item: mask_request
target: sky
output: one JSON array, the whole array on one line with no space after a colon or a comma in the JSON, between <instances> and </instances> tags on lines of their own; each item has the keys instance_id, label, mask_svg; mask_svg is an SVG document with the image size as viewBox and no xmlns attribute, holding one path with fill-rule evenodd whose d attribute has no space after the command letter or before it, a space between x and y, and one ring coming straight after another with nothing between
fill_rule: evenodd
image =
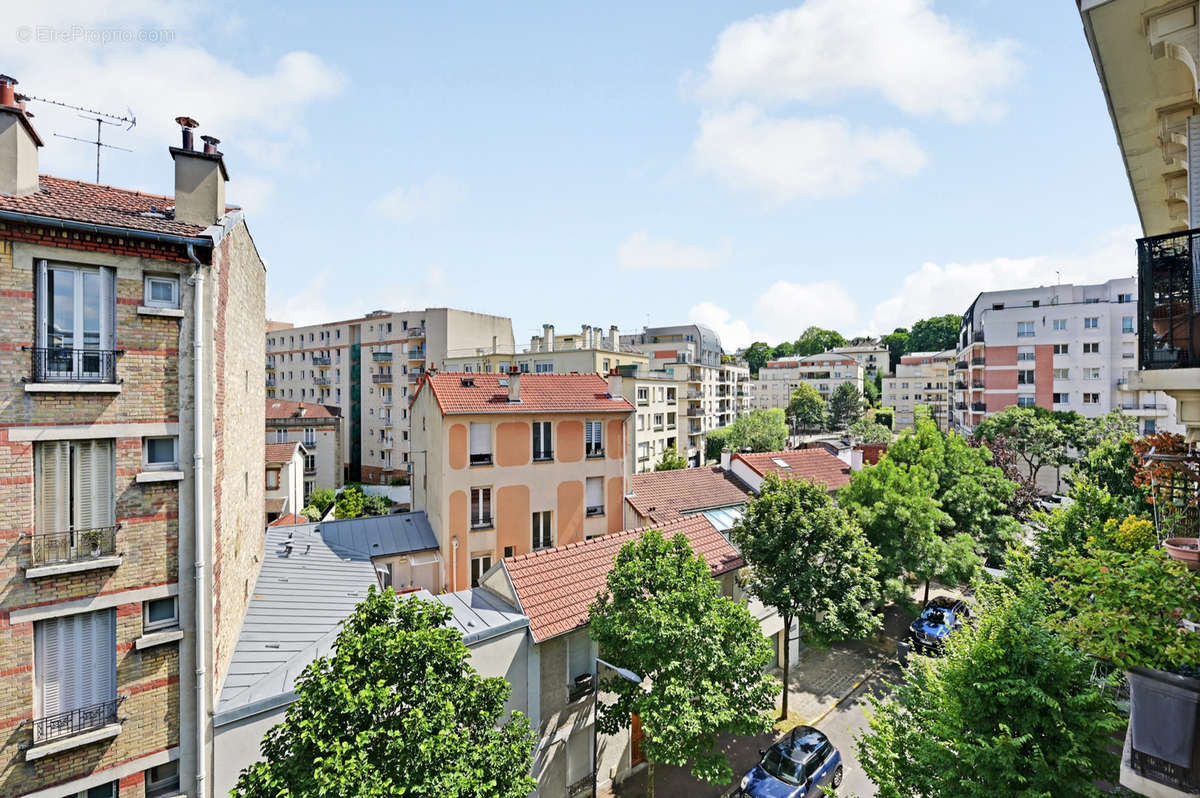
<instances>
[{"instance_id":1,"label":"sky","mask_svg":"<svg viewBox=\"0 0 1200 798\"><path fill-rule=\"evenodd\" d=\"M0 2L0 67L28 94L138 119L135 128L105 127L104 141L130 150L103 153L100 182L171 195L178 115L189 115L220 140L230 175L226 200L241 205L268 270L268 317L301 324L350 318L372 310L450 306L512 317L518 346L550 322L563 332L587 324L637 331L641 326L696 321L717 329L728 352L756 340L792 340L811 324L851 334L884 334L926 316L962 312L979 291L1133 276L1137 216L1074 0L806 0L783 5L744 2L634 3L409 2L392 4L151 0L11 2ZM94 181L95 149L60 136L93 137L96 124L51 104L30 102L42 138L41 172Z\"/></svg>"}]
</instances>

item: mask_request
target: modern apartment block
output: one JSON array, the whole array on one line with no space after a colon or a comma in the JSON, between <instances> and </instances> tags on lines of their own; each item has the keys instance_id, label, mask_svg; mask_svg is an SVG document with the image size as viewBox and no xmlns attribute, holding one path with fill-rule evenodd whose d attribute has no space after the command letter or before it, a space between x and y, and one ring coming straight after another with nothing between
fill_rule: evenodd
<instances>
[{"instance_id":1,"label":"modern apartment block","mask_svg":"<svg viewBox=\"0 0 1200 798\"><path fill-rule=\"evenodd\" d=\"M631 424L632 460L634 474L652 472L667 450L672 449L687 456L680 446L681 441L686 441L687 428L699 425L699 421L687 418L686 382L677 380L667 372L645 373L631 366L619 369L623 395L636 407L636 416Z\"/></svg>"},{"instance_id":2,"label":"modern apartment block","mask_svg":"<svg viewBox=\"0 0 1200 798\"><path fill-rule=\"evenodd\" d=\"M596 373L603 376L618 368L634 366L644 369L649 368L649 357L621 343L618 327L611 326L607 335L598 327L583 325L579 333L556 335L554 325L544 324L542 336L531 336L529 348L517 353L510 347L481 347L467 351L451 351L445 359L442 370L506 374L514 367L525 373Z\"/></svg>"},{"instance_id":3,"label":"modern apartment block","mask_svg":"<svg viewBox=\"0 0 1200 798\"><path fill-rule=\"evenodd\" d=\"M679 450L695 464L700 464L704 457L706 432L731 424L749 409L745 402L745 383L749 378L749 369L745 364L724 362L719 336L712 329L696 324L662 327L645 327L641 333L619 336L622 345L643 353L649 357L651 372L665 372L686 385L686 414L688 421L686 450L682 443Z\"/></svg>"},{"instance_id":4,"label":"modern apartment block","mask_svg":"<svg viewBox=\"0 0 1200 798\"><path fill-rule=\"evenodd\" d=\"M964 314L955 369L955 400L951 415L954 425L970 432L985 416L1013 405L1075 411L1091 419L1118 409L1138 418L1142 432L1175 431L1173 400L1161 391L1136 390L1129 381L1138 368L1138 346L1136 280L1120 277L1097 285L1059 285L981 293Z\"/></svg>"},{"instance_id":5,"label":"modern apartment block","mask_svg":"<svg viewBox=\"0 0 1200 798\"><path fill-rule=\"evenodd\" d=\"M828 351L832 354L846 355L854 358L863 366L865 380L873 380L877 376L887 376L891 374L890 361L890 350L877 341L835 348Z\"/></svg>"},{"instance_id":6,"label":"modern apartment block","mask_svg":"<svg viewBox=\"0 0 1200 798\"><path fill-rule=\"evenodd\" d=\"M864 368L857 357L830 352L807 356L793 356L767 361L760 370L753 394L756 409L787 409L793 391L802 384L807 384L817 389L822 397L828 400L842 383L851 383L861 394L864 386Z\"/></svg>"},{"instance_id":7,"label":"modern apartment block","mask_svg":"<svg viewBox=\"0 0 1200 798\"><path fill-rule=\"evenodd\" d=\"M0 568L0 670L4 673L0 712L6 731L0 759L0 796L101 796L131 798L162 792L203 796L211 794L209 732L212 699L224 679L262 553L264 428L261 414L265 271L240 209L225 206L226 165L214 138L195 150L190 119L182 117L183 145L172 148L175 196L163 196L38 174L40 138L7 76L0 79L0 425L0 488L6 556Z\"/></svg>"},{"instance_id":8,"label":"modern apartment block","mask_svg":"<svg viewBox=\"0 0 1200 798\"><path fill-rule=\"evenodd\" d=\"M927 406L931 417L941 429L948 429L951 405L954 400L954 376L957 353L954 349L937 352L919 352L902 356L896 368L896 376L882 378L882 405L894 408L893 429L897 431L913 427L915 422L915 410L918 405Z\"/></svg>"},{"instance_id":9,"label":"modern apartment block","mask_svg":"<svg viewBox=\"0 0 1200 798\"><path fill-rule=\"evenodd\" d=\"M408 476L410 456L407 404L423 372L442 368L449 352L513 348L512 326L509 318L446 308L429 308L403 312L375 311L358 319L301 327L284 327L276 321L267 335L266 382L269 397L338 406L342 411L346 479L383 485Z\"/></svg>"},{"instance_id":10,"label":"modern apartment block","mask_svg":"<svg viewBox=\"0 0 1200 798\"><path fill-rule=\"evenodd\" d=\"M425 375L410 404L414 461L412 486L413 510L424 511L439 542L445 590L453 591L473 586L498 560L623 529L623 501L631 471L627 448L628 425L635 408L623 396L620 375L605 379L595 374L523 374L518 371L506 375L457 372Z\"/></svg>"},{"instance_id":11,"label":"modern apartment block","mask_svg":"<svg viewBox=\"0 0 1200 798\"><path fill-rule=\"evenodd\" d=\"M305 451L303 474L303 494L305 501L314 490L321 488L337 488L343 486L345 467L343 421L340 407L315 403L267 398L266 403L266 432L268 444L299 442L303 444Z\"/></svg>"}]
</instances>

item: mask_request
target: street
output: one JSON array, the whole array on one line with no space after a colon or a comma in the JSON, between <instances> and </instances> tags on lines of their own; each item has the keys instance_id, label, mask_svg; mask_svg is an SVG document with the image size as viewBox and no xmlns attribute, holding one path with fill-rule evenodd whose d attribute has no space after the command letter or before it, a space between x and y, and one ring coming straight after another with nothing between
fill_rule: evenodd
<instances>
[{"instance_id":1,"label":"street","mask_svg":"<svg viewBox=\"0 0 1200 798\"><path fill-rule=\"evenodd\" d=\"M844 765L844 779L839 791L840 798L868 798L876 794L875 785L869 781L858 762L854 740L855 736L867 727L865 711L870 708L866 697L873 694L879 696L888 694L886 682L894 683L900 679L900 669L894 664L888 666L858 687L818 724L818 728L827 735L842 754Z\"/></svg>"}]
</instances>

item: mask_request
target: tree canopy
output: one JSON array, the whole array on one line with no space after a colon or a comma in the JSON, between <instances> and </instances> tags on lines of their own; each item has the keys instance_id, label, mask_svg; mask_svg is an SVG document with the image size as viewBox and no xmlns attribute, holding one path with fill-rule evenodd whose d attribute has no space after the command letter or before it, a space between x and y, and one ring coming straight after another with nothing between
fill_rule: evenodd
<instances>
[{"instance_id":1,"label":"tree canopy","mask_svg":"<svg viewBox=\"0 0 1200 798\"><path fill-rule=\"evenodd\" d=\"M806 431L820 428L824 425L826 418L826 402L815 387L807 383L802 383L792 392L786 413L793 426Z\"/></svg>"},{"instance_id":2,"label":"tree canopy","mask_svg":"<svg viewBox=\"0 0 1200 798\"><path fill-rule=\"evenodd\" d=\"M873 611L880 598L876 581L879 556L855 521L831 499L823 487L801 479L781 480L776 474L767 474L756 496L749 500L743 517L729 532L750 569L750 591L766 605L776 608L784 622L784 685L781 717L787 717L789 665L789 636L793 618L799 621L799 630L806 640L819 644L866 637L878 628L880 621Z\"/></svg>"},{"instance_id":3,"label":"tree canopy","mask_svg":"<svg viewBox=\"0 0 1200 798\"><path fill-rule=\"evenodd\" d=\"M889 443L892 439L892 432L890 428L873 420L864 417L857 420L849 426L849 434L854 441L860 443Z\"/></svg>"},{"instance_id":4,"label":"tree canopy","mask_svg":"<svg viewBox=\"0 0 1200 798\"><path fill-rule=\"evenodd\" d=\"M957 347L958 339L962 323L962 316L958 314L948 314L920 320L914 323L909 334L908 352L936 352Z\"/></svg>"},{"instance_id":5,"label":"tree canopy","mask_svg":"<svg viewBox=\"0 0 1200 798\"><path fill-rule=\"evenodd\" d=\"M754 452L777 451L786 447L788 431L784 411L777 408L765 410L755 410L748 414L737 418L733 424L708 432L706 438L706 460L719 460L722 449L727 448L734 452L748 448Z\"/></svg>"},{"instance_id":6,"label":"tree canopy","mask_svg":"<svg viewBox=\"0 0 1200 798\"><path fill-rule=\"evenodd\" d=\"M600 703L599 729L607 735L630 725L632 715L639 715L643 734L641 749L649 762L648 795L653 796L654 764L689 765L694 776L709 782L728 783L734 774L715 736L722 733L757 734L767 731L779 684L764 672L772 652L756 621L743 604L722 596L704 558L694 554L684 534L668 540L657 530L649 530L622 546L607 577L607 582L590 609L590 633L606 659L646 679L640 686L614 675L603 680L603 690L617 695L614 704Z\"/></svg>"},{"instance_id":7,"label":"tree canopy","mask_svg":"<svg viewBox=\"0 0 1200 798\"><path fill-rule=\"evenodd\" d=\"M758 341L751 344L745 351L743 355L748 365L752 375L757 375L759 371L763 366L773 355L772 347L765 342Z\"/></svg>"},{"instance_id":8,"label":"tree canopy","mask_svg":"<svg viewBox=\"0 0 1200 798\"><path fill-rule=\"evenodd\" d=\"M688 466L688 462L686 458L678 453L674 447L669 447L663 453L659 461L655 466L654 471L663 471L684 469Z\"/></svg>"},{"instance_id":9,"label":"tree canopy","mask_svg":"<svg viewBox=\"0 0 1200 798\"><path fill-rule=\"evenodd\" d=\"M842 382L834 391L828 402L828 424L830 429L839 430L846 429L863 415L863 397L857 387L851 382Z\"/></svg>"},{"instance_id":10,"label":"tree canopy","mask_svg":"<svg viewBox=\"0 0 1200 798\"><path fill-rule=\"evenodd\" d=\"M837 331L811 326L804 330L795 342L791 354L803 356L817 354L846 345L846 339Z\"/></svg>"},{"instance_id":11,"label":"tree canopy","mask_svg":"<svg viewBox=\"0 0 1200 798\"><path fill-rule=\"evenodd\" d=\"M518 713L502 718L511 688L502 677L481 678L469 664L469 652L456 628L446 625L452 613L447 606L372 588L366 598L344 622L331 656L318 658L306 667L295 683L297 699L288 706L285 720L268 732L262 744L263 759L243 770L233 794L246 798L285 798L320 795L338 798L379 798L396 795L466 798L524 798L536 785L530 774L535 736L527 717Z\"/></svg>"}]
</instances>

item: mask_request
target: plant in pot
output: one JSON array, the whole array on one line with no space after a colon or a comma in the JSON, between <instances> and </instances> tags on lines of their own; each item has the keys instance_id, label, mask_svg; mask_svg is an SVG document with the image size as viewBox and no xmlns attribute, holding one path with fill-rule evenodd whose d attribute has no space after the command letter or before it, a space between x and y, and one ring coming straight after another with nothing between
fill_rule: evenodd
<instances>
[{"instance_id":1,"label":"plant in pot","mask_svg":"<svg viewBox=\"0 0 1200 798\"><path fill-rule=\"evenodd\" d=\"M1172 558L1184 563L1193 570L1200 570L1200 541L1197 537L1197 529L1200 524L1200 460L1181 436L1173 433L1157 433L1134 442L1135 465L1134 484L1147 489L1149 502L1153 510L1156 530L1164 548Z\"/></svg>"},{"instance_id":2,"label":"plant in pot","mask_svg":"<svg viewBox=\"0 0 1200 798\"><path fill-rule=\"evenodd\" d=\"M1064 606L1055 619L1064 637L1075 646L1126 671L1130 689L1130 729L1133 768L1146 778L1180 788L1200 790L1200 635L1195 622L1200 621L1200 581L1186 566L1170 558L1161 547L1125 551L1096 549L1086 554L1070 554L1059 559L1060 571L1050 584Z\"/></svg>"},{"instance_id":3,"label":"plant in pot","mask_svg":"<svg viewBox=\"0 0 1200 798\"><path fill-rule=\"evenodd\" d=\"M89 529L83 533L83 537L85 544L89 547L91 556L97 559L101 554L101 545L103 541L103 530L99 529Z\"/></svg>"}]
</instances>

